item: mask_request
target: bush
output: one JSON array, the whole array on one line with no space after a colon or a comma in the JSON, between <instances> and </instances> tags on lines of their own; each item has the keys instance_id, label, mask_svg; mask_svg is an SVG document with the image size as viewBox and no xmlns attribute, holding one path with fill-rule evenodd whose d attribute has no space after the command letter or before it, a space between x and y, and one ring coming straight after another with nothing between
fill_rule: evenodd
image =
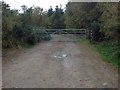
<instances>
[{"instance_id":1,"label":"bush","mask_svg":"<svg viewBox=\"0 0 120 90\"><path fill-rule=\"evenodd\" d=\"M30 26L28 27L24 30L23 38L24 36L25 42L26 42L30 44L34 44L40 42L42 40L43 40L47 41L51 39L51 36L43 29L38 28L40 27L35 28Z\"/></svg>"},{"instance_id":2,"label":"bush","mask_svg":"<svg viewBox=\"0 0 120 90\"><path fill-rule=\"evenodd\" d=\"M40 30L36 30L39 38L42 40L49 41L51 38L50 34L46 33L48 32L43 29Z\"/></svg>"},{"instance_id":3,"label":"bush","mask_svg":"<svg viewBox=\"0 0 120 90\"><path fill-rule=\"evenodd\" d=\"M95 41L100 41L104 40L104 36L105 37L103 33L101 32L100 31L100 25L98 21L93 21L95 22L91 23L91 27L90 28L92 31L92 40Z\"/></svg>"},{"instance_id":4,"label":"bush","mask_svg":"<svg viewBox=\"0 0 120 90\"><path fill-rule=\"evenodd\" d=\"M21 41L21 40L24 36L24 29L22 27L14 25L16 26L13 28L12 35L14 38Z\"/></svg>"},{"instance_id":5,"label":"bush","mask_svg":"<svg viewBox=\"0 0 120 90\"><path fill-rule=\"evenodd\" d=\"M34 45L35 44L41 41L42 40L43 40L47 41L51 39L51 36L43 29L38 28L40 27L35 28L31 26L23 26L25 25L21 26L15 25L12 31L8 32L4 32L3 35L4 33L3 38L3 45L2 43L3 47L3 48L7 48L14 47L18 46L19 44L26 43Z\"/></svg>"},{"instance_id":6,"label":"bush","mask_svg":"<svg viewBox=\"0 0 120 90\"><path fill-rule=\"evenodd\" d=\"M33 44L37 43L37 37L33 34L32 34L28 36L27 39L27 43L31 44L35 45Z\"/></svg>"}]
</instances>

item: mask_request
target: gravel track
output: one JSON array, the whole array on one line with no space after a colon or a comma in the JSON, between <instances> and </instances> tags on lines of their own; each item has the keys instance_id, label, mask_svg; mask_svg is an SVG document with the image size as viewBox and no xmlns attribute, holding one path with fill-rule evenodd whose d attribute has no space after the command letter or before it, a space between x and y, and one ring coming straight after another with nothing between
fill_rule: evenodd
<instances>
[{"instance_id":1,"label":"gravel track","mask_svg":"<svg viewBox=\"0 0 120 90\"><path fill-rule=\"evenodd\" d=\"M3 88L97 88L117 88L118 86L118 73L117 68L116 68L101 60L99 54L92 50L90 46L85 43L75 42L57 42L53 41L43 42L36 45L32 48L19 51L10 51L3 56L3 78L2 76L3 82ZM64 39L65 41L65 36Z\"/></svg>"}]
</instances>

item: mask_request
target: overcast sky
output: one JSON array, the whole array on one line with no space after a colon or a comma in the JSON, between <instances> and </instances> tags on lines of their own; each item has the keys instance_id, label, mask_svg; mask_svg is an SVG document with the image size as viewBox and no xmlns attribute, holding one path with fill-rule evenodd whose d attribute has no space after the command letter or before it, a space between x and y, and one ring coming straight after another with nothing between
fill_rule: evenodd
<instances>
[{"instance_id":1,"label":"overcast sky","mask_svg":"<svg viewBox=\"0 0 120 90\"><path fill-rule=\"evenodd\" d=\"M38 6L43 8L45 10L49 8L51 6L54 8L57 4L59 6L61 3L62 7L63 8L64 8L68 1L69 0L2 0L4 1L11 6L11 9L20 9L21 11L21 6L24 5L28 6L29 7L35 5L33 6Z\"/></svg>"}]
</instances>

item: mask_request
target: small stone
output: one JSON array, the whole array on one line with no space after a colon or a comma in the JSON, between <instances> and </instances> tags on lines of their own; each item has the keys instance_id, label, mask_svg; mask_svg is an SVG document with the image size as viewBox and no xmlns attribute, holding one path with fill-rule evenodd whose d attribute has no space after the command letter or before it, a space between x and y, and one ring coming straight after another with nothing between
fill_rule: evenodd
<instances>
[{"instance_id":1,"label":"small stone","mask_svg":"<svg viewBox=\"0 0 120 90\"><path fill-rule=\"evenodd\" d=\"M54 57L55 58L57 58L56 54Z\"/></svg>"},{"instance_id":2,"label":"small stone","mask_svg":"<svg viewBox=\"0 0 120 90\"><path fill-rule=\"evenodd\" d=\"M103 68L106 69L106 67Z\"/></svg>"},{"instance_id":3,"label":"small stone","mask_svg":"<svg viewBox=\"0 0 120 90\"><path fill-rule=\"evenodd\" d=\"M101 85L106 86L107 86L107 83L106 82Z\"/></svg>"},{"instance_id":4,"label":"small stone","mask_svg":"<svg viewBox=\"0 0 120 90\"><path fill-rule=\"evenodd\" d=\"M68 56L65 54L62 55L63 59L64 58Z\"/></svg>"},{"instance_id":5,"label":"small stone","mask_svg":"<svg viewBox=\"0 0 120 90\"><path fill-rule=\"evenodd\" d=\"M19 88L17 87L11 87L14 88Z\"/></svg>"}]
</instances>

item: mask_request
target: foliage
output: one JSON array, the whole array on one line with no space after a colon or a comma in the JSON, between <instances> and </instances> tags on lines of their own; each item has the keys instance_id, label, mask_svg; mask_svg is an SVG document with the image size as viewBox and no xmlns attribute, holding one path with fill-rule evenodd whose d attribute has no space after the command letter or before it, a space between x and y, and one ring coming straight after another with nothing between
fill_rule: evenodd
<instances>
[{"instance_id":1,"label":"foliage","mask_svg":"<svg viewBox=\"0 0 120 90\"><path fill-rule=\"evenodd\" d=\"M4 2L2 2L2 6L3 14L2 12L3 18L2 22L3 24L3 35L2 39L3 41L3 45L2 43L3 48L6 48L15 47L23 43L25 43L34 44L41 41L42 40L49 40L51 39L50 35L49 35L46 33L38 33L42 31L39 30L34 29L36 30L33 29L36 27L44 27L48 24L47 21L46 16L47 16L45 12L43 12L43 9L39 7L31 7L29 8L26 6L25 5L21 6L23 10L23 13L19 13L18 10L11 10L9 5Z\"/></svg>"},{"instance_id":2,"label":"foliage","mask_svg":"<svg viewBox=\"0 0 120 90\"><path fill-rule=\"evenodd\" d=\"M18 40L22 42L26 42L30 44L34 44L40 42L42 40L50 40L51 38L49 34L48 36L48 33L43 29L44 30L40 30L40 28L31 27L31 26L28 27L23 30L21 27L17 27L17 25L13 30L13 36Z\"/></svg>"},{"instance_id":3,"label":"foliage","mask_svg":"<svg viewBox=\"0 0 120 90\"><path fill-rule=\"evenodd\" d=\"M117 66L120 67L120 50L119 52L120 48L120 47L115 44L111 44L110 42L108 43L96 44L96 49L101 55L103 59L103 60L107 61L107 62ZM118 49L118 47L119 47L119 48Z\"/></svg>"},{"instance_id":4,"label":"foliage","mask_svg":"<svg viewBox=\"0 0 120 90\"><path fill-rule=\"evenodd\" d=\"M63 6L60 6L60 9L57 5L54 12L51 6L47 13L49 18L49 23L50 21L51 28L56 29L61 29L65 28L65 24L64 21L65 21L64 17L64 13L62 8L61 7Z\"/></svg>"},{"instance_id":5,"label":"foliage","mask_svg":"<svg viewBox=\"0 0 120 90\"><path fill-rule=\"evenodd\" d=\"M103 27L101 27L101 31L105 33L106 37L106 39L114 39L115 41L116 35L115 37L116 29L118 26L118 10L119 12L118 7L118 3L100 3L101 6L104 6L100 8L103 8L104 10L104 11L99 20L102 22L103 22Z\"/></svg>"},{"instance_id":6,"label":"foliage","mask_svg":"<svg viewBox=\"0 0 120 90\"><path fill-rule=\"evenodd\" d=\"M118 7L118 3L111 3L103 2L105 3L99 2L101 3L93 2L89 2L79 3L73 2L69 2L66 7L65 16L65 20L66 28L85 28L92 30L93 30L93 39L94 41L98 41L105 40L106 37L106 40L111 39L109 40L113 39L117 41L118 40L116 35L119 31L118 29L119 25L118 20L118 11L119 13Z\"/></svg>"},{"instance_id":7,"label":"foliage","mask_svg":"<svg viewBox=\"0 0 120 90\"><path fill-rule=\"evenodd\" d=\"M11 47L12 45L16 45L17 43L17 41L13 38L12 33L12 31L15 25L21 25L21 23L18 17L17 18L18 12L17 10L10 10L10 6L7 4L3 2L2 3L2 11L3 9L2 16L2 30L3 30L2 34L3 44L3 48L6 47Z\"/></svg>"}]
</instances>

